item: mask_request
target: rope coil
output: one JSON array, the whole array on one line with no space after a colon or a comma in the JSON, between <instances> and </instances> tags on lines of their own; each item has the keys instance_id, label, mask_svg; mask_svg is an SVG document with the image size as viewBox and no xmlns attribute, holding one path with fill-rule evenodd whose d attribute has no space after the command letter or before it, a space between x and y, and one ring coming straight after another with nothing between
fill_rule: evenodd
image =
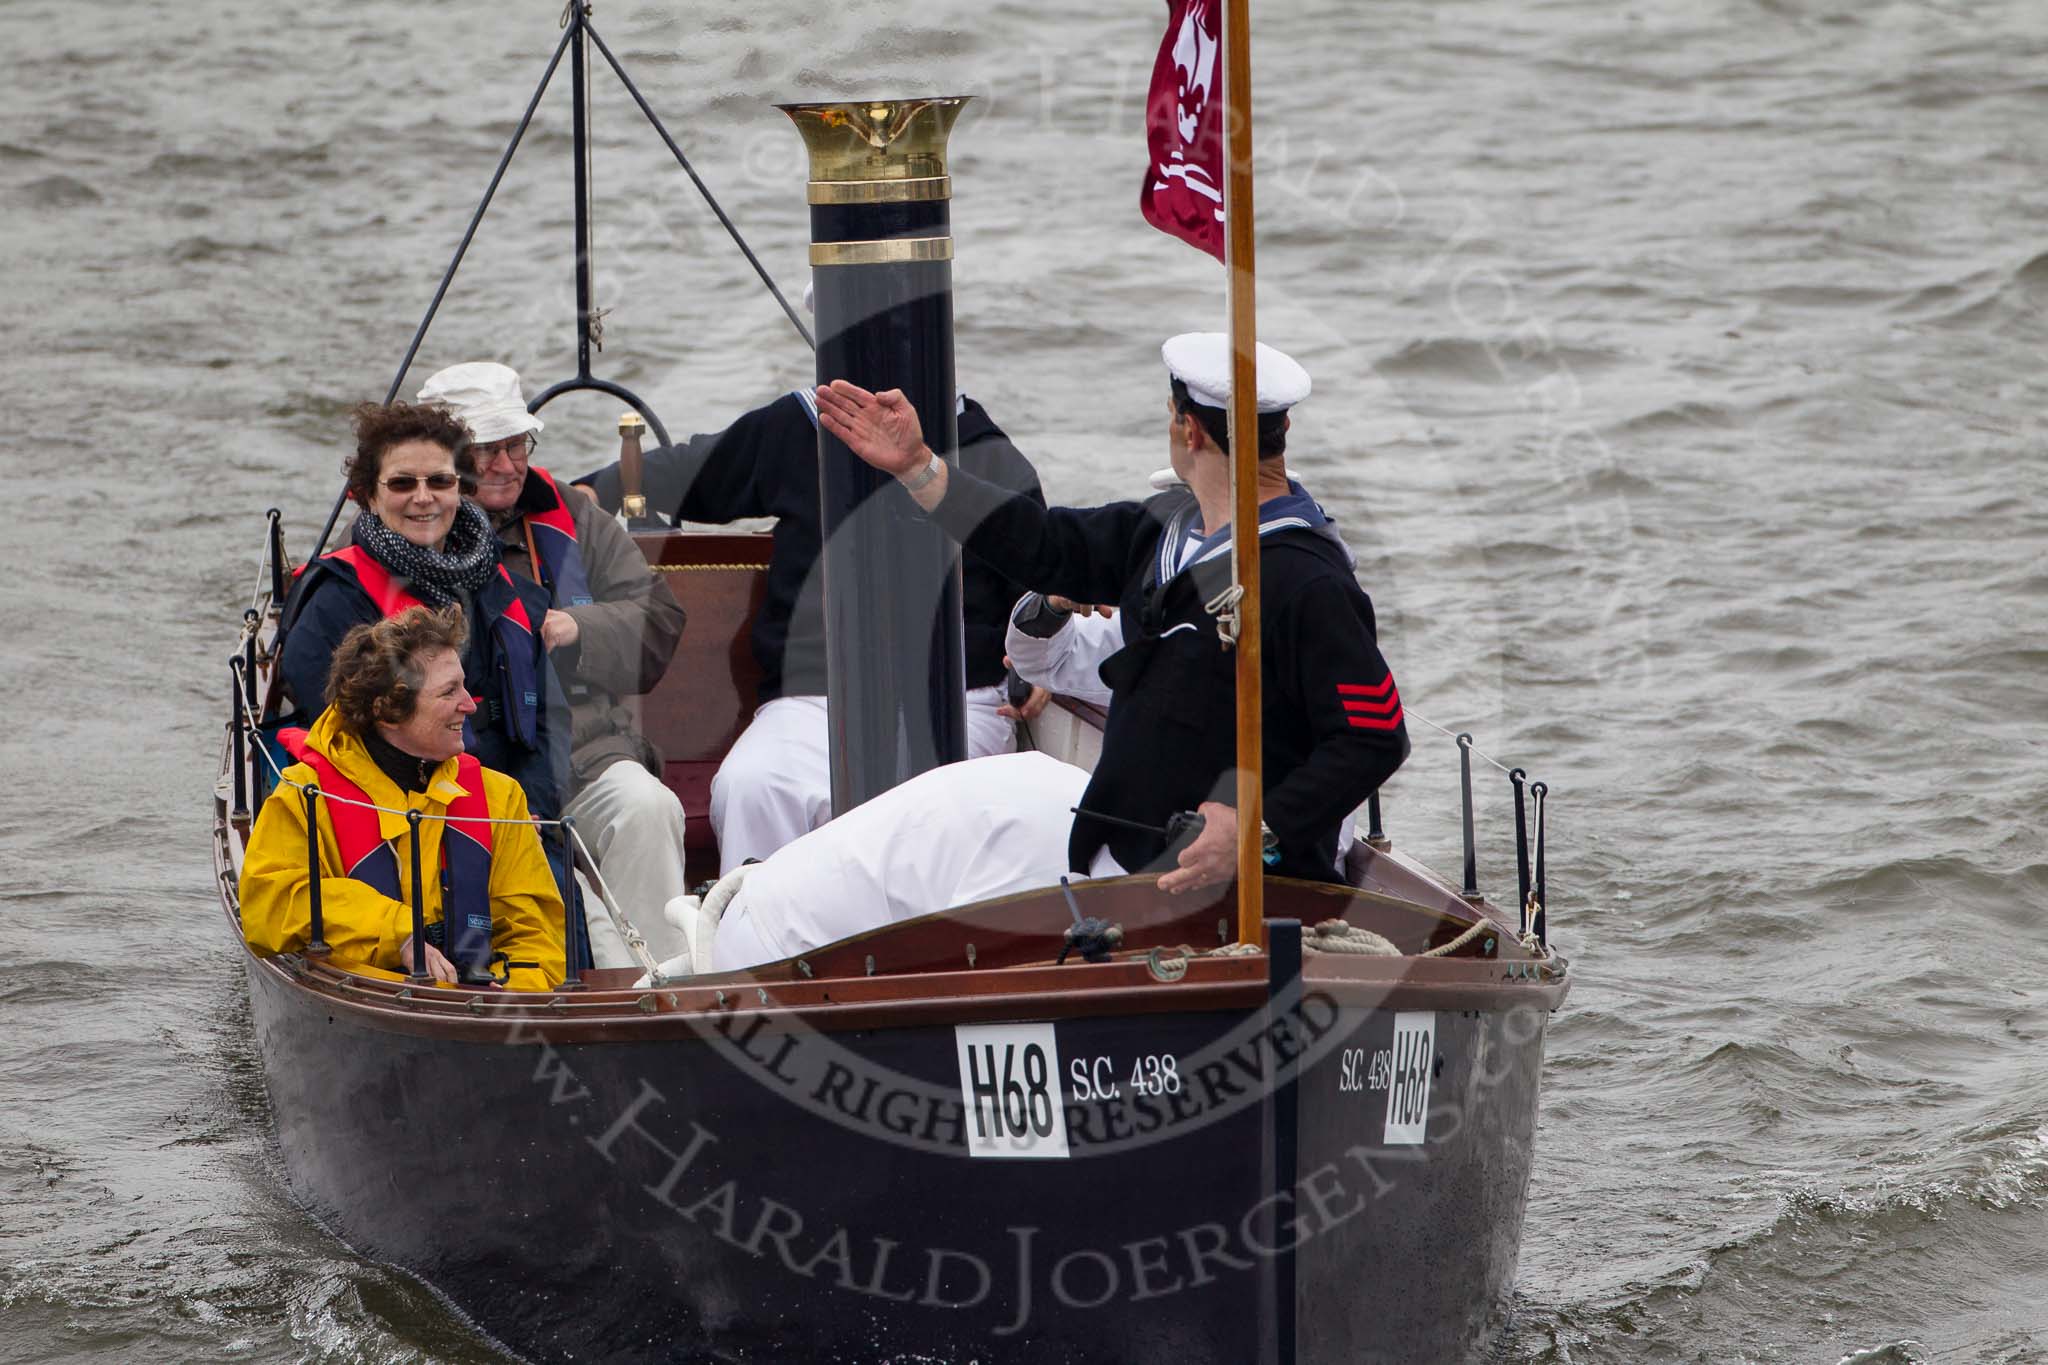
<instances>
[{"instance_id":1,"label":"rope coil","mask_svg":"<svg viewBox=\"0 0 2048 1365\"><path fill-rule=\"evenodd\" d=\"M1419 954L1423 957L1447 957L1486 933L1495 931L1495 927L1487 920L1483 918L1476 921L1461 934L1450 942Z\"/></svg>"},{"instance_id":2,"label":"rope coil","mask_svg":"<svg viewBox=\"0 0 2048 1365\"><path fill-rule=\"evenodd\" d=\"M1401 956L1399 948L1381 934L1351 924L1341 918L1331 918L1315 925L1311 934L1303 936L1302 945L1306 951L1345 955Z\"/></svg>"},{"instance_id":3,"label":"rope coil","mask_svg":"<svg viewBox=\"0 0 2048 1365\"><path fill-rule=\"evenodd\" d=\"M1226 650L1234 648L1240 632L1240 604L1244 596L1244 589L1240 583L1233 582L1205 603L1207 613L1217 618L1217 631Z\"/></svg>"}]
</instances>

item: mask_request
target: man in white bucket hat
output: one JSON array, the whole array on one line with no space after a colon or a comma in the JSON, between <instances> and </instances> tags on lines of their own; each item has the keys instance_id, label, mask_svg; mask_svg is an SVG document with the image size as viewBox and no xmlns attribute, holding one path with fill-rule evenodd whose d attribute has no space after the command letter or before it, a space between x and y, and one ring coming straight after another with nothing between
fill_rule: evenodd
<instances>
[{"instance_id":1,"label":"man in white bucket hat","mask_svg":"<svg viewBox=\"0 0 2048 1365\"><path fill-rule=\"evenodd\" d=\"M539 628L571 704L571 769L566 810L597 859L605 881L659 957L679 946L660 909L684 889L685 817L678 798L659 780L661 757L643 733L628 699L654 688L669 664L685 622L682 610L618 522L583 497L567 497L546 469L530 460L544 422L528 410L517 372L501 363L473 362L448 367L426 380L418 401L443 407L469 427L479 480L474 497L497 529L506 568L545 587L552 602ZM592 914L592 947L599 966L629 965L604 916Z\"/></svg>"}]
</instances>

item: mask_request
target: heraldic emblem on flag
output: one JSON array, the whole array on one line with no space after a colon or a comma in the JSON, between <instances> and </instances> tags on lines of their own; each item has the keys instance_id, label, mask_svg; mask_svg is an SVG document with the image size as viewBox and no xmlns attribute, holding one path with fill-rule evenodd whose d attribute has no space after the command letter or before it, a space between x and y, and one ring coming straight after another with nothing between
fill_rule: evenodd
<instances>
[{"instance_id":1,"label":"heraldic emblem on flag","mask_svg":"<svg viewBox=\"0 0 2048 1365\"><path fill-rule=\"evenodd\" d=\"M1139 200L1146 221L1224 260L1223 115L1220 0L1168 0L1169 22L1155 65L1147 101L1146 122L1150 162Z\"/></svg>"}]
</instances>

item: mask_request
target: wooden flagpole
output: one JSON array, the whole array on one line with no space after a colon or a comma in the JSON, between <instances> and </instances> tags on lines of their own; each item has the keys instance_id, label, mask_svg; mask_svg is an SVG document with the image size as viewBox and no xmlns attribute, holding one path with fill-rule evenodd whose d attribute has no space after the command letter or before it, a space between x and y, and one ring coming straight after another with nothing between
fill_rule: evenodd
<instances>
[{"instance_id":1,"label":"wooden flagpole","mask_svg":"<svg viewBox=\"0 0 2048 1365\"><path fill-rule=\"evenodd\" d=\"M1232 379L1229 429L1234 498L1232 545L1236 584L1241 588L1236 649L1236 760L1238 942L1264 944L1262 817L1262 653L1257 479L1258 451L1256 404L1256 311L1249 10L1249 0L1224 0L1222 26L1224 65L1226 275L1232 357Z\"/></svg>"}]
</instances>

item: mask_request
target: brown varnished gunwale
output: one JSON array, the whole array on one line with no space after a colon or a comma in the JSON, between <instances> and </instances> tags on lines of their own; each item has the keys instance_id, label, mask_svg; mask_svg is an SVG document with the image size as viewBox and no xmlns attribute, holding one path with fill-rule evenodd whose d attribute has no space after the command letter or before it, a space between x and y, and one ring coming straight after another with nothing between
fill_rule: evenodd
<instances>
[{"instance_id":1,"label":"brown varnished gunwale","mask_svg":"<svg viewBox=\"0 0 2048 1365\"><path fill-rule=\"evenodd\" d=\"M986 1022L1253 1010L1267 993L1265 958L1252 955L1189 960L1185 977L1172 983L1155 980L1144 954L1130 954L1110 963L1006 968L916 976L766 984L738 981L512 998L503 994L422 988L357 976L291 956L255 962L360 1023L403 1034L472 1042L545 1041L560 1043L683 1041L706 1034L723 1014L728 1028L759 1015L769 1024L831 1033ZM1465 959L1316 957L1304 964L1305 984L1339 1004L1370 1008L1499 1011L1515 1008L1556 1009L1567 989L1564 977L1509 978L1502 964Z\"/></svg>"},{"instance_id":2,"label":"brown varnished gunwale","mask_svg":"<svg viewBox=\"0 0 2048 1365\"><path fill-rule=\"evenodd\" d=\"M632 968L590 973L584 988L538 996L447 990L358 976L297 955L250 961L304 994L306 1005L344 1011L357 1021L397 1033L478 1042L684 1040L702 1035L722 1013L733 1023L761 1014L768 1022L827 1033L996 1021L1256 1009L1267 991L1263 956L1181 956L1179 951L1229 900L1183 905L1158 892L1151 879L1134 877L1074 886L1083 913L1125 918L1126 945L1110 963L1052 963L1070 914L1055 887L889 925L792 961L634 990ZM1532 958L1502 929L1494 956L1478 956L1475 944L1444 958L1307 954L1302 971L1308 986L1344 1004L1383 1008L1491 1011L1561 1005L1569 984L1561 964ZM1396 916L1432 944L1449 942L1469 924L1440 911L1346 888L1269 878L1270 903L1277 911L1345 907L1352 923L1399 930ZM217 825L216 856L225 910L235 913L225 819ZM1162 982L1153 968L1156 950L1162 972L1184 962L1182 979ZM867 958L898 964L869 976ZM976 943L975 966L966 964L965 944Z\"/></svg>"},{"instance_id":3,"label":"brown varnished gunwale","mask_svg":"<svg viewBox=\"0 0 2048 1365\"><path fill-rule=\"evenodd\" d=\"M1075 886L1084 913L1117 915L1119 904L1129 907L1126 946L1109 963L1053 963L1069 913L1057 891L1035 891L891 925L795 960L634 990L631 968L590 973L584 988L538 996L446 990L356 976L304 958L285 957L261 963L300 989L377 1026L417 1035L499 1041L507 1036L590 1042L689 1038L725 1014L829 1032L994 1021L1258 1008L1267 988L1265 958L1254 955L1181 956L1190 929L1217 907L1177 905L1143 877ZM1503 931L1496 955L1421 956L1377 957L1312 953L1305 958L1304 979L1337 1002L1371 1007L1492 1011L1532 1006L1549 1011L1561 1003L1568 986L1561 965L1531 958ZM1437 912L1372 895L1276 878L1269 883L1272 904L1281 909L1321 900L1412 918L1432 942L1449 942L1465 925ZM867 973L868 958L900 966ZM976 943L974 966L963 950Z\"/></svg>"},{"instance_id":4,"label":"brown varnished gunwale","mask_svg":"<svg viewBox=\"0 0 2048 1365\"><path fill-rule=\"evenodd\" d=\"M756 976L800 976L806 967L814 977L865 975L872 956L874 972L930 972L965 960L972 944L976 963L997 966L1040 960L1056 951L1072 916L1058 887L1036 889L880 928L827 945L788 962L756 968ZM1071 888L1081 913L1121 924L1126 948L1176 947L1215 948L1234 940L1234 884L1177 897L1158 891L1154 877L1135 876L1077 883ZM1336 917L1385 935L1406 953L1418 953L1453 942L1483 910L1462 906L1464 914L1334 885L1271 876L1265 880L1274 918L1298 918L1305 926ZM1493 936L1497 954L1527 956L1505 929ZM1463 950L1479 956L1478 944Z\"/></svg>"}]
</instances>

